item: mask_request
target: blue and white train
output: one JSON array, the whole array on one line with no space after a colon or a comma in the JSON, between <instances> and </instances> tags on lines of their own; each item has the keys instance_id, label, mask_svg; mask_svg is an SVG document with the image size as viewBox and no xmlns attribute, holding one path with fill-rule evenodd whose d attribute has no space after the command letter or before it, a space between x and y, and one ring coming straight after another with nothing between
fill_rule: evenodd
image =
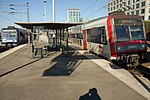
<instances>
[{"instance_id":1,"label":"blue and white train","mask_svg":"<svg viewBox=\"0 0 150 100\"><path fill-rule=\"evenodd\" d=\"M9 47L16 46L22 44L27 43L28 39L28 32L25 30L18 28L13 27L15 26L9 26L6 28L2 28L1 33L1 43L3 47Z\"/></svg>"}]
</instances>

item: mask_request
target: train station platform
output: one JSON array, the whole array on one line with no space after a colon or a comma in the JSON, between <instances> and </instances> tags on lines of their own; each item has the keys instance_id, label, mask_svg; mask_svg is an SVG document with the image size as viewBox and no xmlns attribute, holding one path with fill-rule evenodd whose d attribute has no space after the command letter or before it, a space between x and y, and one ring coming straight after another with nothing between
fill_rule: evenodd
<instances>
[{"instance_id":1,"label":"train station platform","mask_svg":"<svg viewBox=\"0 0 150 100\"><path fill-rule=\"evenodd\" d=\"M100 100L100 98L103 100L113 100L111 99L118 100L150 100L150 91L149 86L143 83L139 82L140 78L137 76L133 75L127 71L111 63L84 50L76 49L78 48L71 47L67 55L62 54L62 53L57 51L49 52L49 56L45 58L32 58L31 51L31 45L25 45L15 50L8 55L4 56L0 58L0 100L80 100L96 100L94 99ZM148 79L146 83L149 83Z\"/></svg>"}]
</instances>

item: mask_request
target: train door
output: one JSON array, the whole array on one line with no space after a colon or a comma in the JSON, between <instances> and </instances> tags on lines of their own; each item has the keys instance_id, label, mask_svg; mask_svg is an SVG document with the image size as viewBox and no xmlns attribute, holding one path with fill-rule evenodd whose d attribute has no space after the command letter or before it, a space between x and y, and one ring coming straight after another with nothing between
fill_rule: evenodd
<instances>
[{"instance_id":1,"label":"train door","mask_svg":"<svg viewBox=\"0 0 150 100\"><path fill-rule=\"evenodd\" d=\"M82 31L83 35L83 49L87 49L87 37L86 30L84 30Z\"/></svg>"}]
</instances>

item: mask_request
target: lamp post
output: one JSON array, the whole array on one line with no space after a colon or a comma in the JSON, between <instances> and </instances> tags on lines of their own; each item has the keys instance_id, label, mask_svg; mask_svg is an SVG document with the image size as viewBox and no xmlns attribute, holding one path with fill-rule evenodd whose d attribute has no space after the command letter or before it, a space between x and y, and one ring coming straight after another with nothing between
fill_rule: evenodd
<instances>
[{"instance_id":1,"label":"lamp post","mask_svg":"<svg viewBox=\"0 0 150 100\"><path fill-rule=\"evenodd\" d=\"M29 5L28 1L26 5L27 7L27 21L29 24L30 20L29 9Z\"/></svg>"},{"instance_id":2,"label":"lamp post","mask_svg":"<svg viewBox=\"0 0 150 100\"><path fill-rule=\"evenodd\" d=\"M44 17L45 23L46 21L46 5L47 1L45 0L44 1L44 15L43 13Z\"/></svg>"},{"instance_id":3,"label":"lamp post","mask_svg":"<svg viewBox=\"0 0 150 100\"><path fill-rule=\"evenodd\" d=\"M55 4L54 0L52 0L52 22L55 22Z\"/></svg>"}]
</instances>

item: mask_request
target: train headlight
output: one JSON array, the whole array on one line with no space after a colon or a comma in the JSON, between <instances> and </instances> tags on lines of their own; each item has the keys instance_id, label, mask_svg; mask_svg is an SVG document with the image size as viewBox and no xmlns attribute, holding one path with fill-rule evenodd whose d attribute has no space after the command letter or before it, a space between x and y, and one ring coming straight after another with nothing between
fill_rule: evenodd
<instances>
[{"instance_id":1,"label":"train headlight","mask_svg":"<svg viewBox=\"0 0 150 100\"><path fill-rule=\"evenodd\" d=\"M117 49L119 52L121 50L121 46L118 46Z\"/></svg>"},{"instance_id":2,"label":"train headlight","mask_svg":"<svg viewBox=\"0 0 150 100\"><path fill-rule=\"evenodd\" d=\"M141 47L144 48L147 46L144 44L142 44Z\"/></svg>"}]
</instances>

